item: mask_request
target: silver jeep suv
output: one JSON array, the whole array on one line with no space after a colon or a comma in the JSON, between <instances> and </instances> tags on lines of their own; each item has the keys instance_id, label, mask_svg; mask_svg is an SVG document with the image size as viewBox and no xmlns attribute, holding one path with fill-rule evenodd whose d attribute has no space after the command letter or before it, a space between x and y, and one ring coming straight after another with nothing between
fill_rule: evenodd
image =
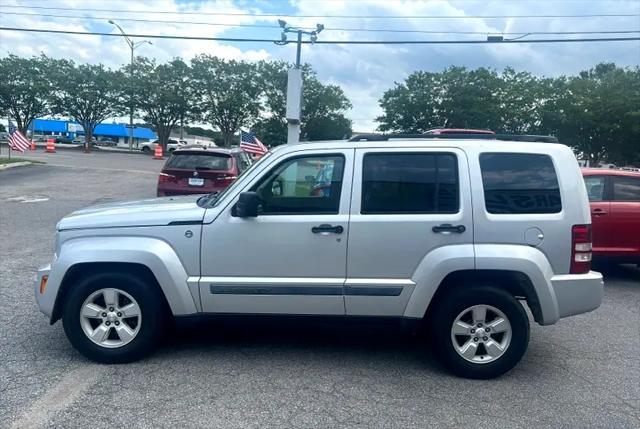
<instances>
[{"instance_id":1,"label":"silver jeep suv","mask_svg":"<svg viewBox=\"0 0 640 429\"><path fill-rule=\"evenodd\" d=\"M54 261L39 270L35 293L40 308L52 324L61 318L69 341L86 357L104 363L130 362L153 350L171 318L202 314L275 314L394 317L426 325L436 354L453 373L470 378L492 378L512 369L525 353L529 339L529 320L524 303L538 325L554 325L560 318L595 310L602 302L603 276L590 270L591 249L590 214L586 190L574 155L568 147L521 136L450 135L406 137L361 136L351 140L279 146L250 168L231 186L218 195L161 198L96 206L73 213L58 222Z\"/></svg>"}]
</instances>

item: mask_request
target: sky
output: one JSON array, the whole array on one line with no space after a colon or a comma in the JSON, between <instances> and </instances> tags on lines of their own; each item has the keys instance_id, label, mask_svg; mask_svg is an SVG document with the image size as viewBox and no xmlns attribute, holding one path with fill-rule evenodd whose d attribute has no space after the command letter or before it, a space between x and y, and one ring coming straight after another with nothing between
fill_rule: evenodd
<instances>
[{"instance_id":1,"label":"sky","mask_svg":"<svg viewBox=\"0 0 640 429\"><path fill-rule=\"evenodd\" d=\"M279 39L281 32L277 25L279 16L292 26L314 27L320 22L326 29L318 36L319 40L485 40L488 35L502 35L506 38L519 37L509 33L640 30L640 0L346 0L83 0L0 0L0 27L11 27L119 33L109 20L114 20L129 34L144 34ZM573 74L602 62L614 62L621 66L638 66L640 62L640 41L587 43L487 45L303 45L302 61L312 64L322 82L340 85L354 106L346 115L353 121L355 131L372 132L378 126L374 119L382 113L378 101L386 90L417 70L438 71L450 66L489 67L500 71L507 66L545 76ZM99 63L115 68L129 62L129 47L122 38L0 31L0 57L12 53L21 56L45 54L55 58L73 59L78 62ZM152 45L141 45L135 53L165 61L177 56L189 60L201 52L225 58L253 61L267 59L295 61L295 44L280 46L270 43L152 39ZM588 15L636 14L632 17L516 18L522 15ZM640 33L609 35L530 35L525 38L638 37ZM475 32L479 34L456 34L450 32ZM425 32L441 31L446 33L434 34ZM509 18L487 18L496 15Z\"/></svg>"}]
</instances>

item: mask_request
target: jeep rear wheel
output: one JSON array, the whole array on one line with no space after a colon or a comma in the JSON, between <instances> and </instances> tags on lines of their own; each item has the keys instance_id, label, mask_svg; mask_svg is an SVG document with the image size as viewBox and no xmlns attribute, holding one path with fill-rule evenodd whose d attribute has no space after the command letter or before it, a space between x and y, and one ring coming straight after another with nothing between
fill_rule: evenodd
<instances>
[{"instance_id":1,"label":"jeep rear wheel","mask_svg":"<svg viewBox=\"0 0 640 429\"><path fill-rule=\"evenodd\" d=\"M435 352L444 365L454 374L464 377L478 379L485 379L497 377L512 369L521 359L528 345L529 335L529 321L523 306L512 296L500 288L484 287L459 288L438 298L431 322Z\"/></svg>"},{"instance_id":2,"label":"jeep rear wheel","mask_svg":"<svg viewBox=\"0 0 640 429\"><path fill-rule=\"evenodd\" d=\"M92 360L104 363L122 363L137 360L149 353L155 348L164 327L165 313L163 303L155 289L134 275L124 274L101 273L81 280L72 286L67 296L62 318L65 332L72 345L82 354Z\"/></svg>"}]
</instances>

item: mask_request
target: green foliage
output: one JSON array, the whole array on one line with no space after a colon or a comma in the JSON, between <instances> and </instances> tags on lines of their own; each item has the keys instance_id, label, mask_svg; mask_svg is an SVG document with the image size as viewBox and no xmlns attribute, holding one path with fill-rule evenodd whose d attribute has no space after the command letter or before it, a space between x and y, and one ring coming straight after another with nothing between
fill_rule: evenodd
<instances>
[{"instance_id":1,"label":"green foliage","mask_svg":"<svg viewBox=\"0 0 640 429\"><path fill-rule=\"evenodd\" d=\"M25 134L28 126L34 119L51 113L51 99L54 89L50 77L50 69L56 65L57 61L49 58L44 55L27 58L22 58L12 54L0 59L0 115L8 116L13 120L20 131Z\"/></svg>"},{"instance_id":2,"label":"green foliage","mask_svg":"<svg viewBox=\"0 0 640 429\"><path fill-rule=\"evenodd\" d=\"M345 111L351 108L351 104L339 86L321 83L309 65L305 64L302 68L304 84L302 98L303 102L302 111L301 140L314 141L312 140L341 139L352 134L351 121L344 116ZM291 66L284 62L263 62L258 64L258 71L261 78L266 114L254 124L253 128L261 140L270 146L274 146L285 143L287 138L286 105L287 71Z\"/></svg>"},{"instance_id":3,"label":"green foliage","mask_svg":"<svg viewBox=\"0 0 640 429\"><path fill-rule=\"evenodd\" d=\"M238 140L234 136L242 126L247 127L256 122L261 110L260 98L261 90L256 64L240 61L227 61L207 55L200 55L191 60L192 82L195 92L198 96L197 103L203 113L203 119L221 131L225 146L230 146Z\"/></svg>"},{"instance_id":4,"label":"green foliage","mask_svg":"<svg viewBox=\"0 0 640 429\"><path fill-rule=\"evenodd\" d=\"M574 148L578 155L595 163L605 159L620 163L640 162L640 69L623 69L611 64L599 64L593 69L585 71L574 77L542 78L508 68L500 74L484 68L469 70L463 67L451 67L439 73L418 71L412 74L403 82L386 91L379 102L385 113L378 118L380 131L418 133L440 127L486 129L502 133L555 134L562 142Z\"/></svg>"},{"instance_id":5,"label":"green foliage","mask_svg":"<svg viewBox=\"0 0 640 429\"><path fill-rule=\"evenodd\" d=\"M165 64L157 65L154 60L143 58L137 58L132 79L133 101L134 105L142 115L143 120L150 124L156 132L165 152L167 148L168 139L172 131L180 122L196 120L199 113L194 102L195 95L191 79L191 71L188 65L181 60L177 58Z\"/></svg>"},{"instance_id":6,"label":"green foliage","mask_svg":"<svg viewBox=\"0 0 640 429\"><path fill-rule=\"evenodd\" d=\"M546 107L554 111L547 114L546 129L554 133L566 144L570 145L584 158L596 163L604 159L614 163L640 163L640 69L621 69L610 63L603 63L587 71L583 71L577 76L566 79L558 89L562 96Z\"/></svg>"},{"instance_id":7,"label":"green foliage","mask_svg":"<svg viewBox=\"0 0 640 429\"><path fill-rule=\"evenodd\" d=\"M85 134L85 142L84 147L86 151L90 150L92 137L96 126L111 117L119 113L122 105L124 78L120 72L116 72L106 68L102 65L94 65L84 64L76 65L73 61L61 60L54 69L49 70L56 90L52 98L53 113L69 117L75 120L83 127Z\"/></svg>"}]
</instances>

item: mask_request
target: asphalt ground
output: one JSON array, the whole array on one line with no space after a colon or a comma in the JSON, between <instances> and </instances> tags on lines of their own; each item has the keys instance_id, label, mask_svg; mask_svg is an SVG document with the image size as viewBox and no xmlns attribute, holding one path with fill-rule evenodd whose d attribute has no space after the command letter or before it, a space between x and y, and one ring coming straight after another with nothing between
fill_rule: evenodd
<instances>
[{"instance_id":1,"label":"asphalt ground","mask_svg":"<svg viewBox=\"0 0 640 429\"><path fill-rule=\"evenodd\" d=\"M437 363L422 337L407 335L394 328L367 324L346 327L338 323L295 322L276 319L270 323L218 321L184 327L169 335L154 355L138 363L114 366L97 365L80 356L67 341L60 323L51 326L39 311L32 295L36 268L51 259L56 221L69 212L95 203L153 196L161 161L137 155L67 152L27 155L46 159L49 164L0 171L0 427L16 428L157 427L220 427L227 428L280 427L447 428L452 427L519 428L640 428L640 270L628 266L605 269L605 299L600 309L544 328L533 323L529 348L519 366L497 380L475 381L452 377Z\"/></svg>"}]
</instances>

